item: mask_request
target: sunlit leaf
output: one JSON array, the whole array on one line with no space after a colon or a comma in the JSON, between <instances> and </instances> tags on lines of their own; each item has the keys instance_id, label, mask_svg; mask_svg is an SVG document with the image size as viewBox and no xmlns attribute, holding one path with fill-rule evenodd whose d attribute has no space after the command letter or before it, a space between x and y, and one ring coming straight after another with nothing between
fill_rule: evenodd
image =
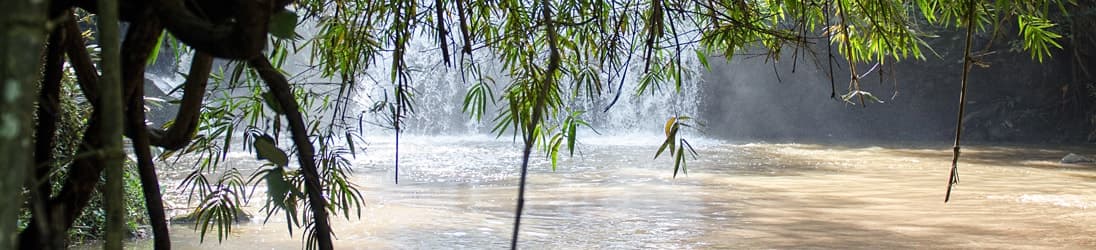
<instances>
[{"instance_id":1,"label":"sunlit leaf","mask_svg":"<svg viewBox=\"0 0 1096 250\"><path fill-rule=\"evenodd\" d=\"M165 41L165 36L166 32L161 32L159 38L158 36L156 44L152 47L152 51L150 51L149 56L146 61L146 65L151 65L157 61L164 39Z\"/></svg>"},{"instance_id":2,"label":"sunlit leaf","mask_svg":"<svg viewBox=\"0 0 1096 250\"><path fill-rule=\"evenodd\" d=\"M678 118L679 117L675 116L667 120L664 127L665 136L670 137L671 135L671 130L676 124L676 122Z\"/></svg>"},{"instance_id":3,"label":"sunlit leaf","mask_svg":"<svg viewBox=\"0 0 1096 250\"><path fill-rule=\"evenodd\" d=\"M698 50L695 50L697 55L696 55L699 61L704 68L706 70L710 71L711 67L708 61L708 57L704 51L700 49L696 49Z\"/></svg>"}]
</instances>

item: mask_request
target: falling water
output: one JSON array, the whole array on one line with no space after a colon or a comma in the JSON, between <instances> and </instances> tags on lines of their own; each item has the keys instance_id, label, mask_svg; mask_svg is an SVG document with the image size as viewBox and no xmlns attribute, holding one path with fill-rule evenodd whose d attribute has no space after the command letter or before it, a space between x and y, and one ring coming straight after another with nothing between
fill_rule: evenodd
<instances>
[{"instance_id":1,"label":"falling water","mask_svg":"<svg viewBox=\"0 0 1096 250\"><path fill-rule=\"evenodd\" d=\"M638 80L643 72L642 60L633 59L623 81L615 77L610 80L608 72L601 75L603 84L601 94L595 98L570 97L571 83L560 82L565 103L575 110L585 111L583 119L589 121L595 130L619 134L627 134L639 132L652 133L659 131L667 118L680 115L696 116L700 99L701 67L696 57L685 57L682 63L683 75L681 91L675 91L671 83L663 83L660 89L643 93L637 93ZM498 109L504 105L501 101L488 105L483 121L477 121L462 111L464 96L475 81L473 76L463 73L457 59L452 67L446 67L436 49L437 44L430 38L417 37L409 42L408 52L405 59L410 72L415 111L404 124L406 131L415 134L451 135L456 134L476 134L489 132L493 125L491 120ZM390 97L393 86L390 74L391 56L386 54L364 74L358 77L360 89L356 101L363 104L370 104ZM492 89L496 98L500 98L510 78L498 62L493 60L487 51L479 51L474 55L485 79L493 79ZM619 87L619 100L606 112L606 108L616 95Z\"/></svg>"}]
</instances>

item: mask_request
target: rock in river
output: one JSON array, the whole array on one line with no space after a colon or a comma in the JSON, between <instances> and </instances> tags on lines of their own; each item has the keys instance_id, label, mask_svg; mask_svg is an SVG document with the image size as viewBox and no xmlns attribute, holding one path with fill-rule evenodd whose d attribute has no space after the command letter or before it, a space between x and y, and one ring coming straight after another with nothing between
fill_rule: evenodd
<instances>
[{"instance_id":1,"label":"rock in river","mask_svg":"<svg viewBox=\"0 0 1096 250\"><path fill-rule=\"evenodd\" d=\"M1090 163L1094 162L1094 160L1090 158L1080 155L1072 153L1069 153L1069 154L1063 157L1060 161L1060 163L1069 164L1086 163Z\"/></svg>"}]
</instances>

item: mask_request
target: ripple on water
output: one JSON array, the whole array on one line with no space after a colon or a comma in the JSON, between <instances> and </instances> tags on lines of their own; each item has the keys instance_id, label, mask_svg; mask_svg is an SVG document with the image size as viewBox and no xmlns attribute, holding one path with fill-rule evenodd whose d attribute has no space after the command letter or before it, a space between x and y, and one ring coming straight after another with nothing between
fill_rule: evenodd
<instances>
[{"instance_id":1,"label":"ripple on water","mask_svg":"<svg viewBox=\"0 0 1096 250\"><path fill-rule=\"evenodd\" d=\"M1080 195L1062 194L1024 194L1014 199L1022 203L1045 204L1069 208L1082 208L1080 209L1096 208L1096 200L1092 200L1085 196Z\"/></svg>"},{"instance_id":2,"label":"ripple on water","mask_svg":"<svg viewBox=\"0 0 1096 250\"><path fill-rule=\"evenodd\" d=\"M1026 248L1057 247L1095 249L1096 221L1096 185L1083 169L1063 171L1046 163L1051 156L1060 157L1060 151L1028 151L1023 147L971 147L963 160L963 182L951 204L941 205L941 180L950 159L950 148L856 147L826 145L753 143L736 145L702 142L699 158L688 161L689 174L672 178L672 161L666 158L652 159L658 145L636 145L644 139L595 139L579 148L574 157L562 157L560 165L553 171L541 153L531 161L521 244L529 248L612 249L658 248L663 249L711 248L976 248L1013 247ZM521 150L511 141L486 138L406 138L400 148L400 185L392 184L394 146L389 142L375 142L364 155L359 154L354 179L363 192L367 206L361 220L336 221L339 245L349 248L506 248L509 243ZM222 245L205 245L223 249L280 248L300 238L286 239L284 219L267 225L239 225L242 232ZM192 244L194 231L177 230L176 242L184 249L199 249Z\"/></svg>"}]
</instances>

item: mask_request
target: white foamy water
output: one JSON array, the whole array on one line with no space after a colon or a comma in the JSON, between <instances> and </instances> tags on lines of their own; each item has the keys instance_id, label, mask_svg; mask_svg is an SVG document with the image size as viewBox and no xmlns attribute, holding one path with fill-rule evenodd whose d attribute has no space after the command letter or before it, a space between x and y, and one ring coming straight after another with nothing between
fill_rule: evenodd
<instances>
[{"instance_id":1,"label":"white foamy water","mask_svg":"<svg viewBox=\"0 0 1096 250\"><path fill-rule=\"evenodd\" d=\"M1057 195L1035 194L1024 194L1016 199L1020 202L1025 203L1048 204L1056 206L1071 208L1080 208L1085 209L1092 208L1096 208L1096 200L1092 200L1091 197L1080 195L1071 194Z\"/></svg>"}]
</instances>

